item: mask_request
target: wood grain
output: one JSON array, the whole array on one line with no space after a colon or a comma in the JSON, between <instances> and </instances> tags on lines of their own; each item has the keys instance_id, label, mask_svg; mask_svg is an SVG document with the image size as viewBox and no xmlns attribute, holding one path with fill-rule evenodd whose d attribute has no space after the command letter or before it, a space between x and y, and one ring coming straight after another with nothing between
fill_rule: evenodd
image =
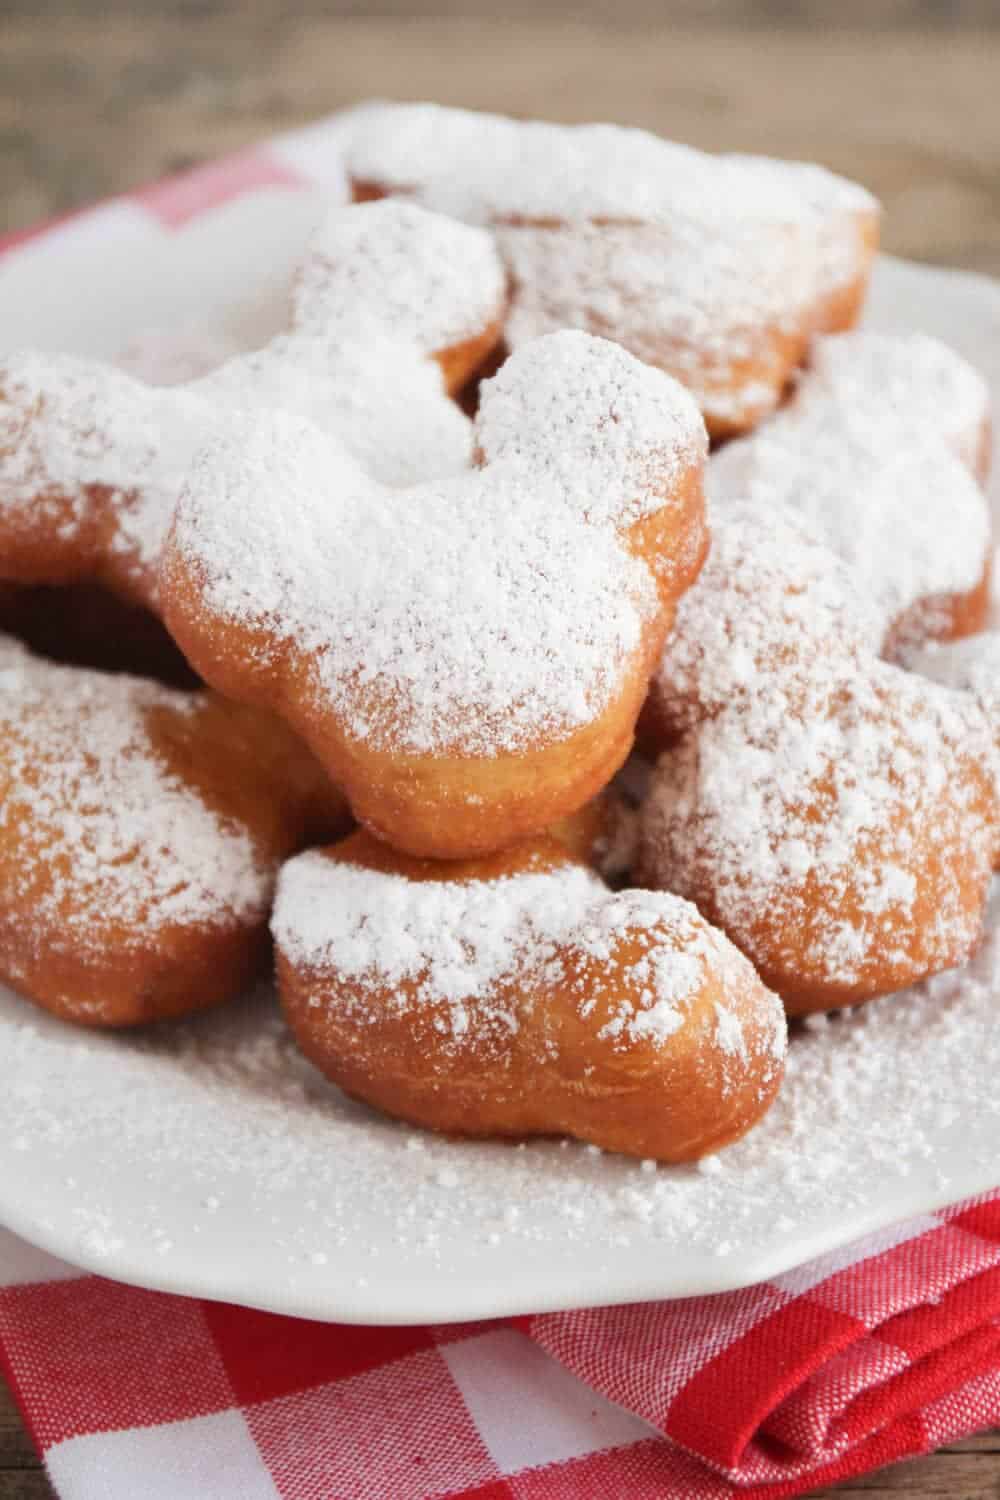
<instances>
[{"instance_id":1,"label":"wood grain","mask_svg":"<svg viewBox=\"0 0 1000 1500\"><path fill-rule=\"evenodd\" d=\"M0 1500L54 1500L54 1494L40 1466L31 1442L24 1430L6 1386L0 1376Z\"/></svg>"},{"instance_id":2,"label":"wood grain","mask_svg":"<svg viewBox=\"0 0 1000 1500\"><path fill-rule=\"evenodd\" d=\"M410 0L300 0L291 8L277 0L157 0L0 0L0 228L12 229L217 155L370 95L421 98L569 120L604 118L641 125L710 149L732 148L816 159L867 183L887 205L885 244L897 254L1000 273L1000 4L995 0L792 0L674 0L573 0L572 21L560 22L534 0L505 0L501 20L492 0L429 0L418 17ZM1000 1434L991 1434L821 1494L832 1497L996 1500L1000 1493ZM4 1386L0 1381L0 1500L52 1500L52 1494Z\"/></svg>"}]
</instances>

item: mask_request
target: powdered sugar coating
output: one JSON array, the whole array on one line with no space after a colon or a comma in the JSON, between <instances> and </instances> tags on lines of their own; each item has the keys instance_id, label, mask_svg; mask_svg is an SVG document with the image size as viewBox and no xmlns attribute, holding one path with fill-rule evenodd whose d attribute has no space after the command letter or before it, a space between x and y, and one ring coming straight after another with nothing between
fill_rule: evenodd
<instances>
[{"instance_id":1,"label":"powdered sugar coating","mask_svg":"<svg viewBox=\"0 0 1000 1500\"><path fill-rule=\"evenodd\" d=\"M296 277L293 295L293 324L298 333L338 346L373 331L391 335L427 357L475 338L501 316L506 296L506 274L489 235L481 230L426 211L408 202L386 201L338 210L328 215L311 240Z\"/></svg>"},{"instance_id":2,"label":"powdered sugar coating","mask_svg":"<svg viewBox=\"0 0 1000 1500\"><path fill-rule=\"evenodd\" d=\"M433 351L482 333L501 315L505 275L488 235L406 204L388 203L342 209L321 229L317 247L306 255L295 303L295 332L277 337L261 350L233 356L186 384L154 390L147 383L151 351L140 344L130 357L144 378L74 356L29 353L8 356L0 367L0 516L42 532L48 514L56 542L65 553L84 542L111 553L128 592L154 603L159 556L180 488L196 453L234 412L288 409L332 432L382 483L403 485L462 471L472 458L472 424L449 398ZM197 351L187 357L190 374L200 367Z\"/></svg>"},{"instance_id":3,"label":"powdered sugar coating","mask_svg":"<svg viewBox=\"0 0 1000 1500\"><path fill-rule=\"evenodd\" d=\"M933 643L906 656L905 665L910 669L948 688L970 694L984 714L994 737L996 752L994 772L1000 787L1000 631L991 630L949 643ZM1000 829L998 829L998 849L1000 849Z\"/></svg>"},{"instance_id":4,"label":"powdered sugar coating","mask_svg":"<svg viewBox=\"0 0 1000 1500\"><path fill-rule=\"evenodd\" d=\"M264 349L232 359L201 382L203 392L237 406L275 407L302 415L336 436L362 465L382 483L403 486L457 472L468 466L473 452L471 422L448 397L435 355L482 336L502 315L506 293L505 273L489 234L404 202L382 202L335 209L319 228L299 266L292 294L292 331L271 341Z\"/></svg>"},{"instance_id":5,"label":"powdered sugar coating","mask_svg":"<svg viewBox=\"0 0 1000 1500\"><path fill-rule=\"evenodd\" d=\"M796 683L791 691L774 679L745 712L725 711L660 758L644 814L642 867L689 896L711 890L711 915L766 973L799 971L801 982L850 987L864 983L873 963L888 974L884 990L900 987L919 948L928 973L974 951L981 929L982 907L969 899L969 886L987 886L994 844L995 808L988 800L986 773L974 775L974 766L990 764L983 723L956 698L930 689L899 669L878 663L841 678ZM930 912L921 879L928 864L938 872L935 908Z\"/></svg>"},{"instance_id":6,"label":"powdered sugar coating","mask_svg":"<svg viewBox=\"0 0 1000 1500\"><path fill-rule=\"evenodd\" d=\"M972 693L986 709L1000 734L1000 631L991 630L948 643L932 643L923 649L908 654L905 664L910 669L947 687Z\"/></svg>"},{"instance_id":7,"label":"powdered sugar coating","mask_svg":"<svg viewBox=\"0 0 1000 1500\"><path fill-rule=\"evenodd\" d=\"M304 417L335 438L371 476L384 484L402 487L465 470L472 461L473 433L471 422L445 392L440 369L432 360L415 356L414 347L374 328L336 347L324 339L299 334L280 337L262 350L234 357L198 383L198 392L214 405L221 401L233 409L285 410Z\"/></svg>"},{"instance_id":8,"label":"powdered sugar coating","mask_svg":"<svg viewBox=\"0 0 1000 1500\"><path fill-rule=\"evenodd\" d=\"M218 330L210 330L197 325L188 325L177 330L150 328L129 341L116 356L114 362L118 368L154 386L183 384L207 374L240 351L233 339Z\"/></svg>"},{"instance_id":9,"label":"powdered sugar coating","mask_svg":"<svg viewBox=\"0 0 1000 1500\"><path fill-rule=\"evenodd\" d=\"M0 713L4 721L4 787L0 805L0 833L18 843L18 861L8 896L31 904L44 942L57 951L64 942L71 951L104 941L108 920L115 922L117 944L142 948L160 930L181 925L259 921L266 911L274 879L274 863L258 852L247 830L223 819L156 754L148 726L149 714L161 709L180 716L192 712L199 699L142 680L62 667L34 658L15 641L0 639Z\"/></svg>"},{"instance_id":10,"label":"powdered sugar coating","mask_svg":"<svg viewBox=\"0 0 1000 1500\"><path fill-rule=\"evenodd\" d=\"M421 203L472 223L492 225L515 287L506 333L511 346L560 328L575 327L618 339L640 357L666 366L689 384L707 413L738 422L747 411L773 406L782 380L777 368L764 368L756 383L736 375L732 364L750 357L770 362L768 333L816 316L817 303L863 276L867 258L864 224L877 216L875 201L861 189L818 168L742 156L711 156L642 132L604 125L558 126L420 104L372 106L356 111L346 158L355 181L414 196Z\"/></svg>"},{"instance_id":11,"label":"powdered sugar coating","mask_svg":"<svg viewBox=\"0 0 1000 1500\"><path fill-rule=\"evenodd\" d=\"M945 443L971 471L977 470L983 433L990 420L990 396L987 382L975 367L942 340L917 331L901 336L864 331L817 338L812 345L808 370L801 377L793 407L804 416L814 404L821 409L814 420L834 406L846 431L870 435L874 423L881 428L886 446L905 446L932 434Z\"/></svg>"},{"instance_id":12,"label":"powdered sugar coating","mask_svg":"<svg viewBox=\"0 0 1000 1500\"><path fill-rule=\"evenodd\" d=\"M507 430L498 406L532 384L547 353L558 368L589 369L595 397L581 410L568 384L550 422L479 471L405 491L390 491L372 482L350 458L318 430L284 413L248 421L217 440L196 465L176 513L172 548L185 573L195 570L209 611L263 633L309 658L310 694L357 740L397 751L457 750L487 756L533 743L541 733L559 738L593 719L611 699L659 606L650 570L629 553L616 524L648 509L648 497L636 489L636 475L600 458L603 413L645 406L650 375L659 384L662 443L659 477L653 474L650 446L647 486L656 485L656 507L671 507L684 430L693 462L705 443L700 418L679 386L604 342L566 333L507 365L499 392L484 397L493 435Z\"/></svg>"},{"instance_id":13,"label":"powdered sugar coating","mask_svg":"<svg viewBox=\"0 0 1000 1500\"><path fill-rule=\"evenodd\" d=\"M714 456L708 469L708 494L716 513L740 502L794 508L841 558L849 563L861 591L883 615L886 630L925 601L933 607L921 626L934 631L933 602L976 588L989 556L991 530L988 504L973 475L980 458L990 409L985 383L965 360L935 339L916 334L904 337L859 333L818 339L793 401L752 436L727 445Z\"/></svg>"},{"instance_id":14,"label":"powdered sugar coating","mask_svg":"<svg viewBox=\"0 0 1000 1500\"><path fill-rule=\"evenodd\" d=\"M748 962L684 900L666 893L631 890L611 894L592 870L572 862L548 869L540 859L536 867L494 879L416 880L331 859L318 852L298 856L282 869L271 927L280 951L295 966L338 975L338 1003L354 1021L376 1020L382 1006L402 1015L410 1008L437 1007L444 1046L482 1045L489 1036L509 1037L518 1032L548 987L568 985L583 1021L600 1002L611 1012L597 1036L615 1047L661 1046L685 1024L691 1003L711 983L719 983L737 1009L751 991L760 1000L754 1014L754 1051L766 1047L775 1065L784 1057L785 1029L781 1004L772 997L771 1010ZM621 944L628 944L630 958L621 958Z\"/></svg>"},{"instance_id":15,"label":"powdered sugar coating","mask_svg":"<svg viewBox=\"0 0 1000 1500\"><path fill-rule=\"evenodd\" d=\"M528 483L551 482L570 501L577 500L590 522L624 528L663 507L665 495L692 461L707 456L707 441L696 403L680 385L665 381L661 372L638 362L622 348L602 340L600 360L593 358L594 341L569 331L532 342L482 387L476 429L479 450L486 463L502 463L507 472L522 471Z\"/></svg>"},{"instance_id":16,"label":"powdered sugar coating","mask_svg":"<svg viewBox=\"0 0 1000 1500\"><path fill-rule=\"evenodd\" d=\"M807 225L832 207L844 212L872 209L875 200L861 188L818 167L739 155L710 155L639 130L604 124L564 126L419 103L369 105L355 112L347 153L348 168L355 179L410 193L436 210L482 225L516 219L585 223L603 220L671 225L688 217L720 233L737 223Z\"/></svg>"},{"instance_id":17,"label":"powdered sugar coating","mask_svg":"<svg viewBox=\"0 0 1000 1500\"><path fill-rule=\"evenodd\" d=\"M372 476L386 484L403 486L461 471L472 461L472 428L468 419L448 397L435 355L482 336L502 315L506 294L506 276L489 234L403 202L384 202L337 209L321 225L302 260L292 293L292 331L253 353L237 357L212 373L200 387L210 398L233 404L274 407L300 414L336 436Z\"/></svg>"},{"instance_id":18,"label":"powdered sugar coating","mask_svg":"<svg viewBox=\"0 0 1000 1500\"><path fill-rule=\"evenodd\" d=\"M97 531L109 535L108 550L138 589L158 558L181 484L193 457L214 426L215 413L186 386L155 391L122 371L71 355L25 353L8 357L0 370L0 514L40 529L40 520L50 513L59 545L70 549Z\"/></svg>"},{"instance_id":19,"label":"powdered sugar coating","mask_svg":"<svg viewBox=\"0 0 1000 1500\"><path fill-rule=\"evenodd\" d=\"M674 629L663 654L651 689L659 717L675 729L686 728L733 705L749 713L768 685L804 671L842 672L879 648L885 622L862 595L848 566L839 560L796 513L779 507L768 513L746 502L723 509L713 529L711 551L698 579L679 602Z\"/></svg>"},{"instance_id":20,"label":"powdered sugar coating","mask_svg":"<svg viewBox=\"0 0 1000 1500\"><path fill-rule=\"evenodd\" d=\"M888 976L884 989L902 986L919 951L928 973L973 950L983 914L974 893L987 886L998 816L997 785L988 726L976 704L875 660L876 632L842 564L781 511L764 513L742 504L717 523L711 558L680 606L674 635L666 646L655 689L664 719L685 732L678 746L660 758L642 815L640 870L643 878L692 896L768 975L795 976L798 989L829 984L845 991L871 982L873 968ZM924 880L933 869L933 898Z\"/></svg>"}]
</instances>

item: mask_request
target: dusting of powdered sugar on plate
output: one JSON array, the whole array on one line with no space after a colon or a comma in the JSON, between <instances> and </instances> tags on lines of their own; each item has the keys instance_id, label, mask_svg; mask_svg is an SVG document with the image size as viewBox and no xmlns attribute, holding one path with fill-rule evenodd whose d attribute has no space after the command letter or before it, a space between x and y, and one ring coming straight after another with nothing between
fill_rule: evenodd
<instances>
[{"instance_id":1,"label":"dusting of powdered sugar on plate","mask_svg":"<svg viewBox=\"0 0 1000 1500\"><path fill-rule=\"evenodd\" d=\"M1000 1068L1000 900L992 911L989 938L971 967L854 1011L812 1019L793 1034L785 1084L771 1112L744 1140L693 1167L654 1167L569 1143L477 1144L438 1138L384 1119L338 1094L296 1051L269 993L178 1026L117 1038L79 1034L39 1015L7 992L0 993L0 1032L11 1086L0 1101L0 1138L6 1142L0 1220L63 1257L125 1279L324 1318L379 1322L457 1318L713 1290L758 1280L876 1227L993 1185L1000 1122L995 1080Z\"/></svg>"},{"instance_id":2,"label":"dusting of powdered sugar on plate","mask_svg":"<svg viewBox=\"0 0 1000 1500\"><path fill-rule=\"evenodd\" d=\"M569 1145L457 1146L385 1120L337 1095L297 1054L268 995L145 1037L100 1037L64 1029L6 992L0 993L0 1046L16 1088L0 1096L0 1223L70 1260L137 1283L325 1318L410 1321L670 1296L748 1284L850 1239L997 1184L1000 1141L996 959L991 945L963 979L943 975L915 998L888 999L796 1032L786 1087L766 1120L748 1139L695 1167L664 1169ZM140 298L132 243L110 240L88 263L88 298L59 301L50 260L25 250L0 280L0 349L43 335L46 346L97 357L126 346L146 327L220 323L219 285L238 281L248 310L240 343L257 345L281 326L287 279L321 213L315 196L282 194L280 216L267 192L248 195L169 237L170 263L192 268L166 282L166 263L144 264ZM1000 390L1000 289L986 279L883 259L876 268L866 324L891 334L920 329L950 342ZM64 283L74 284L67 247L59 264ZM990 492L1000 515L999 467Z\"/></svg>"}]
</instances>

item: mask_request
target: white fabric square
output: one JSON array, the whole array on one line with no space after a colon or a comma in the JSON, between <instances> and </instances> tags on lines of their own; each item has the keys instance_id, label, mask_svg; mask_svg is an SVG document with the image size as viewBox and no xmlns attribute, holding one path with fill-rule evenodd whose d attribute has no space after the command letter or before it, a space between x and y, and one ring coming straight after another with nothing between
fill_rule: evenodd
<instances>
[{"instance_id":1,"label":"white fabric square","mask_svg":"<svg viewBox=\"0 0 1000 1500\"><path fill-rule=\"evenodd\" d=\"M277 1500L281 1500L240 1412L231 1411L159 1426L73 1438L55 1446L46 1455L50 1475L63 1500L157 1500Z\"/></svg>"},{"instance_id":2,"label":"white fabric square","mask_svg":"<svg viewBox=\"0 0 1000 1500\"><path fill-rule=\"evenodd\" d=\"M80 1270L27 1243L4 1229L0 1227L0 1287L5 1287L50 1281L58 1281L78 1278L85 1274Z\"/></svg>"},{"instance_id":3,"label":"white fabric square","mask_svg":"<svg viewBox=\"0 0 1000 1500\"><path fill-rule=\"evenodd\" d=\"M440 1348L488 1450L505 1475L656 1437L653 1427L614 1405L549 1358L542 1350L514 1330L499 1330Z\"/></svg>"}]
</instances>

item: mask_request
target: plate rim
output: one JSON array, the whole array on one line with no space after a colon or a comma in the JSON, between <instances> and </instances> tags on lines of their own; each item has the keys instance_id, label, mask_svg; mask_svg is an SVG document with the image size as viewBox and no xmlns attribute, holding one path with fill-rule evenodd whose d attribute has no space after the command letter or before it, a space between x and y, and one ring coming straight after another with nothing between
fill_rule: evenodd
<instances>
[{"instance_id":1,"label":"plate rim","mask_svg":"<svg viewBox=\"0 0 1000 1500\"><path fill-rule=\"evenodd\" d=\"M330 1296L318 1301L314 1289L298 1289L287 1280L262 1287L259 1276L244 1270L239 1256L194 1267L189 1255L181 1265L133 1243L106 1253L89 1253L68 1223L61 1229L44 1222L29 1204L5 1203L0 1181L0 1224L33 1245L82 1271L153 1291L217 1301L298 1318L355 1325L401 1325L426 1322L447 1323L718 1294L769 1281L826 1254L863 1242L867 1236L977 1197L1000 1185L1000 1162L994 1171L984 1166L938 1189L916 1179L895 1195L891 1216L874 1203L851 1216L851 1233L844 1235L833 1223L812 1234L804 1233L789 1241L704 1265L694 1285L690 1273L666 1289L656 1285L658 1263L640 1264L610 1288L593 1285L606 1269L594 1266L568 1274L562 1258L547 1278L541 1294L526 1295L521 1279L494 1277L473 1292L465 1281L452 1282L439 1271L415 1275L412 1283L379 1284L375 1276L362 1293L346 1279L337 1282L336 1251L329 1256ZM1000 279L981 272L879 255L877 267L927 281L929 288L946 280L972 297L989 298L994 304L1000 329ZM411 1285L420 1290L422 1311L415 1307ZM560 1294L560 1284L574 1287L570 1295ZM671 1248L665 1244L662 1257L669 1263ZM434 1298L447 1299L447 1306L437 1306Z\"/></svg>"}]
</instances>

